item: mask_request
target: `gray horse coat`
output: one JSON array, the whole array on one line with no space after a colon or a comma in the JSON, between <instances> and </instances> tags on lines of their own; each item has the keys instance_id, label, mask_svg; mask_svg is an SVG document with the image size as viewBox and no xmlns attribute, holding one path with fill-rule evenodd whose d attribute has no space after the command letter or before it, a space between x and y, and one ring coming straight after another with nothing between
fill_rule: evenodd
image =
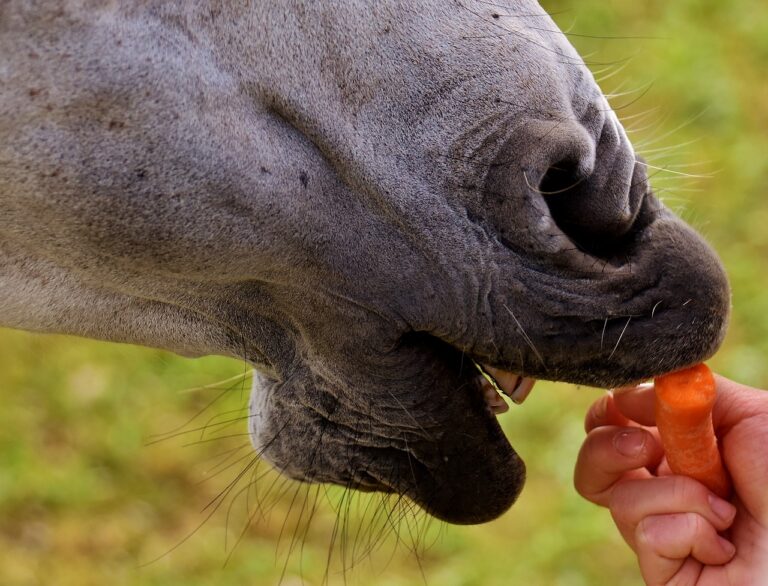
<instances>
[{"instance_id":1,"label":"gray horse coat","mask_svg":"<svg viewBox=\"0 0 768 586\"><path fill-rule=\"evenodd\" d=\"M252 439L265 458L294 478L405 494L435 516L457 523L483 522L507 510L523 486L524 468L484 402L472 361L528 377L605 386L636 380L690 364L713 354L722 339L730 304L727 281L716 257L699 237L653 198L644 169L588 69L551 20L533 0L491 3L478 0L175 1L9 0L0 3L0 325L36 331L66 333L164 348L186 355L221 354L247 359L257 370L251 401Z\"/></svg>"}]
</instances>

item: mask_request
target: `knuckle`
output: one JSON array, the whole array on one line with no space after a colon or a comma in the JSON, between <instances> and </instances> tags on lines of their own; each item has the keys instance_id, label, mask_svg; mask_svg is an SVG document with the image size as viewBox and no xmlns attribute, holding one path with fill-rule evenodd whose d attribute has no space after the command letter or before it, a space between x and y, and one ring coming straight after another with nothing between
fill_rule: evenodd
<instances>
[{"instance_id":1,"label":"knuckle","mask_svg":"<svg viewBox=\"0 0 768 586\"><path fill-rule=\"evenodd\" d=\"M638 548L649 550L655 550L656 536L657 532L656 529L657 525L653 518L648 517L641 520L636 527L635 534L635 540Z\"/></svg>"},{"instance_id":2,"label":"knuckle","mask_svg":"<svg viewBox=\"0 0 768 586\"><path fill-rule=\"evenodd\" d=\"M706 528L701 517L694 513L676 513L663 515L646 517L638 523L635 532L635 536L638 547L657 553L670 546L669 539L670 535L674 535L674 541L678 544L692 544L702 535Z\"/></svg>"},{"instance_id":3,"label":"knuckle","mask_svg":"<svg viewBox=\"0 0 768 586\"><path fill-rule=\"evenodd\" d=\"M691 539L694 539L703 534L706 528L702 517L695 513L685 513L683 516L683 522L685 534L687 536Z\"/></svg>"},{"instance_id":4,"label":"knuckle","mask_svg":"<svg viewBox=\"0 0 768 586\"><path fill-rule=\"evenodd\" d=\"M617 483L614 488L610 496L608 507L614 520L618 524L625 524L631 521L634 499L631 497L634 493L633 489L633 483L629 481Z\"/></svg>"}]
</instances>

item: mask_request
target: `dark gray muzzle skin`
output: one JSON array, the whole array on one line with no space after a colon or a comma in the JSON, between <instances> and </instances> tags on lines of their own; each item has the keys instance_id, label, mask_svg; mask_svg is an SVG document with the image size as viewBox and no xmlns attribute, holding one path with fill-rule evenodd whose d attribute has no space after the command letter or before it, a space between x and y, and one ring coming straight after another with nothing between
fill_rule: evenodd
<instances>
[{"instance_id":1,"label":"dark gray muzzle skin","mask_svg":"<svg viewBox=\"0 0 768 586\"><path fill-rule=\"evenodd\" d=\"M294 479L406 494L431 514L454 523L478 523L497 517L513 503L524 483L524 466L484 405L470 360L543 379L607 387L633 381L695 363L713 354L724 336L730 296L723 270L711 248L653 197L644 167L587 68L548 16L531 0L510 2L506 8L480 1L154 2L44 3L10 0L0 7L0 324L30 330L67 333L165 348L187 355L221 354L244 358L257 369L251 400L251 434L261 455Z\"/></svg>"}]
</instances>

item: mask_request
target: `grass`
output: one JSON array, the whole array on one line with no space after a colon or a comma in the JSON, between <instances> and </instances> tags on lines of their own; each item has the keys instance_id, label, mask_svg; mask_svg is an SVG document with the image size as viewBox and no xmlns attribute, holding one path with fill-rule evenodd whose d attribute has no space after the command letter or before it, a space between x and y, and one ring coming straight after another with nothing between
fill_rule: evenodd
<instances>
[{"instance_id":1,"label":"grass","mask_svg":"<svg viewBox=\"0 0 768 586\"><path fill-rule=\"evenodd\" d=\"M583 413L601 391L542 383L525 405L502 418L509 437L529 465L529 484L515 507L498 521L474 528L428 524L400 502L390 523L379 500L345 495L340 489L299 489L261 467L258 485L264 508L242 532L257 504L231 492L221 508L203 524L213 507L207 507L247 463L247 437L214 438L242 433L242 426L218 426L151 444L151 438L188 424L184 430L222 422L247 401L247 380L230 385L219 401L195 418L223 389L176 392L243 374L243 364L223 358L188 360L160 351L54 336L39 336L4 329L0 339L0 585L244 585L343 583L390 586L426 583L450 586L639 584L635 563L604 511L581 500L571 488L571 473L581 438ZM645 1L550 0L544 3L564 29L573 26L572 42L595 62L616 61L603 85L606 92L638 91L612 100L640 149L659 170L653 181L665 201L705 235L722 256L732 282L734 314L725 346L712 363L719 372L748 384L768 388L768 289L763 271L768 253L768 75L768 6L745 0L724 3L713 0ZM430 546L416 556L409 550L414 540ZM384 540L371 554L365 549L380 537ZM337 545L328 557L333 534Z\"/></svg>"}]
</instances>

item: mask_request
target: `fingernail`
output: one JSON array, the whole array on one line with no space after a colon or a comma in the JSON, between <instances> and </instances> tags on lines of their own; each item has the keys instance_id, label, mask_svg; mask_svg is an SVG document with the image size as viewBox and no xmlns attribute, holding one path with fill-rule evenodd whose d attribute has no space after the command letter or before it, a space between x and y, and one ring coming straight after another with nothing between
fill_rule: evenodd
<instances>
[{"instance_id":1,"label":"fingernail","mask_svg":"<svg viewBox=\"0 0 768 586\"><path fill-rule=\"evenodd\" d=\"M722 537L718 537L721 546L724 551L729 557L733 557L736 551L735 546L730 542Z\"/></svg>"},{"instance_id":2,"label":"fingernail","mask_svg":"<svg viewBox=\"0 0 768 586\"><path fill-rule=\"evenodd\" d=\"M621 454L627 457L636 457L640 455L644 448L647 440L646 432L640 429L633 429L620 432L613 439L613 444L616 450Z\"/></svg>"},{"instance_id":3,"label":"fingernail","mask_svg":"<svg viewBox=\"0 0 768 586\"><path fill-rule=\"evenodd\" d=\"M736 508L730 503L711 494L708 497L710 507L717 516L724 521L730 521L736 513Z\"/></svg>"}]
</instances>

